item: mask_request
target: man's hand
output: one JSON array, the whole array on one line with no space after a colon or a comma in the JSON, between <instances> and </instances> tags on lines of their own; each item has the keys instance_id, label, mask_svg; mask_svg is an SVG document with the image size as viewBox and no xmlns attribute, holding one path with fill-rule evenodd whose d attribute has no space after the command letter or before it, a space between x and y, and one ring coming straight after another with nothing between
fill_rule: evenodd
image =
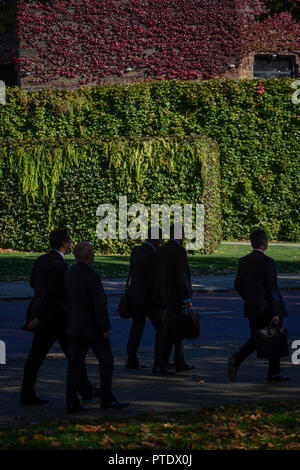
<instances>
[{"instance_id":1,"label":"man's hand","mask_svg":"<svg viewBox=\"0 0 300 470\"><path fill-rule=\"evenodd\" d=\"M273 323L278 324L280 321L280 317L278 316L274 316L272 320Z\"/></svg>"},{"instance_id":2,"label":"man's hand","mask_svg":"<svg viewBox=\"0 0 300 470\"><path fill-rule=\"evenodd\" d=\"M192 301L188 302L183 305L186 305L184 306L188 308L192 308L193 306L192 302L190 302Z\"/></svg>"},{"instance_id":3,"label":"man's hand","mask_svg":"<svg viewBox=\"0 0 300 470\"><path fill-rule=\"evenodd\" d=\"M109 331L104 332L104 336L105 338L109 338L111 333L111 330L107 330Z\"/></svg>"},{"instance_id":4,"label":"man's hand","mask_svg":"<svg viewBox=\"0 0 300 470\"><path fill-rule=\"evenodd\" d=\"M38 326L40 322L40 320L36 318L32 320L28 323L27 328L31 330L32 330Z\"/></svg>"}]
</instances>

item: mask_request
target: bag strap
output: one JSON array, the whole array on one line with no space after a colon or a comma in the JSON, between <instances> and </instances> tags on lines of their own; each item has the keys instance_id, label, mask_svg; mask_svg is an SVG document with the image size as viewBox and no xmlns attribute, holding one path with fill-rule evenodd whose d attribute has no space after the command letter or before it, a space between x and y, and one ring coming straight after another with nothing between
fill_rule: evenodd
<instances>
[{"instance_id":1,"label":"bag strap","mask_svg":"<svg viewBox=\"0 0 300 470\"><path fill-rule=\"evenodd\" d=\"M129 270L127 277L125 287L125 291L127 291L129 287L129 284L131 276L131 264Z\"/></svg>"}]
</instances>

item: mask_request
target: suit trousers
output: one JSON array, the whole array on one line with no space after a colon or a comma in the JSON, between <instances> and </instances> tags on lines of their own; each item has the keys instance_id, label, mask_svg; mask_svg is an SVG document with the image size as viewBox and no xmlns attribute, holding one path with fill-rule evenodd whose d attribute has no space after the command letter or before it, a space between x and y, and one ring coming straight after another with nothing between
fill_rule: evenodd
<instances>
[{"instance_id":1,"label":"suit trousers","mask_svg":"<svg viewBox=\"0 0 300 470\"><path fill-rule=\"evenodd\" d=\"M159 351L160 351L160 358L158 364L159 367L167 367L171 353L173 345L175 349L174 360L176 367L181 367L185 364L183 348L183 340L174 340L173 330L174 328L174 316L181 314L182 308L182 304L178 305L171 305L167 306L164 319L163 326L163 330L161 336Z\"/></svg>"},{"instance_id":2,"label":"suit trousers","mask_svg":"<svg viewBox=\"0 0 300 470\"><path fill-rule=\"evenodd\" d=\"M162 308L156 306L154 307L148 307L133 305L133 303L130 307L133 313L132 321L132 325L130 330L127 348L128 362L134 363L138 364L137 351L141 341L145 326L147 316L148 316L155 330L155 337L154 360L155 365L159 360L159 347L163 324L162 316L163 312Z\"/></svg>"},{"instance_id":3,"label":"suit trousers","mask_svg":"<svg viewBox=\"0 0 300 470\"><path fill-rule=\"evenodd\" d=\"M42 329L38 328L34 333L31 348L24 366L24 373L21 394L21 399L30 399L35 397L35 385L39 369L41 366L49 351L55 342L57 340L66 356L68 359L69 339L64 329L59 330L52 327L46 328L45 325ZM83 363L80 370L80 380L79 391L82 397L88 397L92 391L92 385L89 381L85 364Z\"/></svg>"},{"instance_id":4,"label":"suit trousers","mask_svg":"<svg viewBox=\"0 0 300 470\"><path fill-rule=\"evenodd\" d=\"M233 356L235 360L237 366L239 367L242 362L250 355L256 350L256 334L258 330L264 328L269 324L265 322L267 321L256 319L249 319L250 333L250 337ZM269 364L268 375L268 379L272 376L280 374L280 357L276 357L268 359Z\"/></svg>"},{"instance_id":5,"label":"suit trousers","mask_svg":"<svg viewBox=\"0 0 300 470\"><path fill-rule=\"evenodd\" d=\"M112 389L113 361L113 357L109 338L100 337L99 339L93 341L77 337L69 337L70 342L69 349L67 380L67 407L71 407L76 406L79 402L77 392L80 391L81 373L88 350L91 348L98 360L100 372L100 389L101 401L109 401L113 400Z\"/></svg>"}]
</instances>

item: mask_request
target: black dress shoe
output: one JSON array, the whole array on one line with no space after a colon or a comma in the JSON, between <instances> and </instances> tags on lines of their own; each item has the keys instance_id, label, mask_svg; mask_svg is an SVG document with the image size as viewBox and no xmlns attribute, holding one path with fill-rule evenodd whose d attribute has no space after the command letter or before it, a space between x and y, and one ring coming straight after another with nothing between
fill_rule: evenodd
<instances>
[{"instance_id":1,"label":"black dress shoe","mask_svg":"<svg viewBox=\"0 0 300 470\"><path fill-rule=\"evenodd\" d=\"M175 374L175 373L166 369L162 367L159 367L155 366L154 368L153 366L152 373L155 374L156 374L164 376L174 376Z\"/></svg>"},{"instance_id":2,"label":"black dress shoe","mask_svg":"<svg viewBox=\"0 0 300 470\"><path fill-rule=\"evenodd\" d=\"M83 412L87 412L88 411L88 407L84 406L80 405L82 404L78 404L71 407L67 407L67 414L74 414Z\"/></svg>"},{"instance_id":3,"label":"black dress shoe","mask_svg":"<svg viewBox=\"0 0 300 470\"><path fill-rule=\"evenodd\" d=\"M175 369L175 363L171 363L169 361L166 365L166 368L169 369Z\"/></svg>"},{"instance_id":4,"label":"black dress shoe","mask_svg":"<svg viewBox=\"0 0 300 470\"><path fill-rule=\"evenodd\" d=\"M88 396L84 396L81 398L85 401L88 401L93 399L96 398L100 398L101 396L100 389L94 386L93 385L91 392Z\"/></svg>"},{"instance_id":5,"label":"black dress shoe","mask_svg":"<svg viewBox=\"0 0 300 470\"><path fill-rule=\"evenodd\" d=\"M134 370L135 369L139 369L147 367L143 365L138 362L128 361L127 360L126 367L126 368Z\"/></svg>"},{"instance_id":6,"label":"black dress shoe","mask_svg":"<svg viewBox=\"0 0 300 470\"><path fill-rule=\"evenodd\" d=\"M27 398L21 398L20 402L21 402L22 405L41 405L46 404L50 401L47 399L45 399L37 397L32 397L32 398L25 399Z\"/></svg>"},{"instance_id":7,"label":"black dress shoe","mask_svg":"<svg viewBox=\"0 0 300 470\"><path fill-rule=\"evenodd\" d=\"M281 382L287 381L290 380L290 377L286 376L278 375L273 375L275 376L268 377L268 380L267 378L266 383Z\"/></svg>"},{"instance_id":8,"label":"black dress shoe","mask_svg":"<svg viewBox=\"0 0 300 470\"><path fill-rule=\"evenodd\" d=\"M184 364L181 366L176 366L176 372L182 372L180 371L190 370L194 369L194 366L193 365L189 365L185 363L186 364Z\"/></svg>"},{"instance_id":9,"label":"black dress shoe","mask_svg":"<svg viewBox=\"0 0 300 470\"><path fill-rule=\"evenodd\" d=\"M119 402L118 400L114 399L110 400L112 401L101 401L101 405L100 403L101 409L108 409L110 408L119 410L127 407L131 404L127 402Z\"/></svg>"},{"instance_id":10,"label":"black dress shoe","mask_svg":"<svg viewBox=\"0 0 300 470\"><path fill-rule=\"evenodd\" d=\"M236 381L237 376L238 368L235 361L234 357L230 357L228 360L228 365L227 374L229 378L229 380L233 383L237 382Z\"/></svg>"},{"instance_id":11,"label":"black dress shoe","mask_svg":"<svg viewBox=\"0 0 300 470\"><path fill-rule=\"evenodd\" d=\"M129 369L139 369L139 363L127 362L126 364L126 368Z\"/></svg>"}]
</instances>

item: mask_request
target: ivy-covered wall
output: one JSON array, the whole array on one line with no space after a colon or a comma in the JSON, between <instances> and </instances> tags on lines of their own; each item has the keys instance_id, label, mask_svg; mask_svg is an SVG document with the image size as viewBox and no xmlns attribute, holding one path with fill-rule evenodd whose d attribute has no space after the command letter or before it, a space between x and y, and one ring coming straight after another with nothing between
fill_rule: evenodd
<instances>
[{"instance_id":1,"label":"ivy-covered wall","mask_svg":"<svg viewBox=\"0 0 300 470\"><path fill-rule=\"evenodd\" d=\"M116 210L116 227L118 231L120 218L119 213L119 196L127 196L128 208L132 204L144 204L148 210L148 224L150 225L151 204L180 204L183 212L183 204L193 204L193 212L194 230L196 226L196 204L203 203L205 208L205 252L210 253L216 250L221 238L220 171L217 145L210 139L199 136L141 138L137 137L108 139L104 140L86 139L80 142L61 139L38 141L31 140L6 142L2 147L2 171L0 195L1 202L0 223L0 247L31 251L44 250L48 248L48 234L50 227L67 225L71 229L73 241L88 240L94 243L96 250L102 253L124 253L137 242L129 239L125 240L110 237L104 240L99 240L96 231L97 224L101 219L95 215L100 204L113 204Z\"/></svg>"},{"instance_id":2,"label":"ivy-covered wall","mask_svg":"<svg viewBox=\"0 0 300 470\"><path fill-rule=\"evenodd\" d=\"M270 18L264 0L121 0L67 0L40 1L34 0L18 0L16 15L16 31L19 44L18 50L12 51L11 56L21 70L22 86L28 88L46 86L56 87L61 86L77 87L83 84L98 83L112 79L131 80L151 78L187 80L217 78L238 69L241 59L252 53L295 53L299 48L300 27L289 12L283 12ZM235 69L229 69L230 64L235 65ZM261 19L263 12L267 16Z\"/></svg>"},{"instance_id":3,"label":"ivy-covered wall","mask_svg":"<svg viewBox=\"0 0 300 470\"><path fill-rule=\"evenodd\" d=\"M24 154L25 143L12 143L8 146L7 138L25 140L28 146L32 139L40 141L40 148L36 148L37 154L42 155L50 145L47 141L63 140L65 145L74 139L78 149L88 143L92 152L94 140L117 136L137 137L150 136L166 137L178 134L186 139L189 135L206 135L218 143L220 153L222 222L223 235L224 239L247 239L251 230L256 226L264 228L272 239L300 241L299 199L300 171L299 106L292 103L291 96L294 91L291 79L270 79L261 81L247 80L217 80L190 82L170 81L116 86L100 85L96 87L84 87L78 90L25 91L17 88L8 90L6 106L0 106L0 136L2 140L1 169L7 171L8 153L15 159L11 167L9 191L1 181L1 227L5 226L5 234L1 240L1 245L16 247L17 243L13 239L17 224L21 224L25 242L18 247L24 249L30 242L32 232L26 231L26 220L32 219L41 232L48 223L48 208L43 211L23 208L24 198L16 189L18 179L24 181L24 188L37 184L40 191L44 183L35 180L34 172L30 181L22 179L22 165L36 159L31 152L25 152L28 156L18 170L16 147L21 148L20 159ZM185 178L179 185L172 175L164 174L167 189L177 198L180 190L193 197L193 187L200 183L194 173L186 169ZM83 184L75 181L81 174L80 167L75 166L73 174L70 169L68 184L79 204L85 190ZM154 195L157 183L157 175L164 171L158 166L156 171L148 174L144 193ZM107 173L97 174L89 169L90 183L100 187ZM64 216L64 210L70 215L72 208L71 202L65 202L57 212L57 217ZM111 190L111 194L125 188L116 176L116 185ZM120 173L125 162L120 159ZM105 193L101 190L99 194L100 200ZM94 166L89 159L89 168ZM219 227L214 228L218 234Z\"/></svg>"}]
</instances>

